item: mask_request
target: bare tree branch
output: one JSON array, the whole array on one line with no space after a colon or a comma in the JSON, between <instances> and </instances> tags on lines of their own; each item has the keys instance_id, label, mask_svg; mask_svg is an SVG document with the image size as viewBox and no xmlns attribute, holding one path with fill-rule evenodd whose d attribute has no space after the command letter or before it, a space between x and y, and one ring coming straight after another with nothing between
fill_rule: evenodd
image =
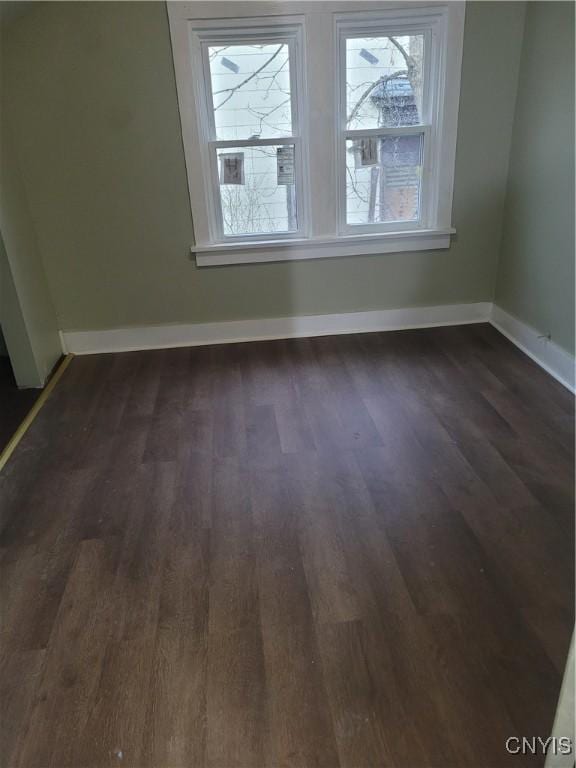
<instances>
[{"instance_id":1,"label":"bare tree branch","mask_svg":"<svg viewBox=\"0 0 576 768\"><path fill-rule=\"evenodd\" d=\"M367 203L370 201L365 197L361 194L356 185L356 181L349 166L346 164L346 172L349 177L351 186L354 193L361 202Z\"/></svg>"},{"instance_id":2,"label":"bare tree branch","mask_svg":"<svg viewBox=\"0 0 576 768\"><path fill-rule=\"evenodd\" d=\"M230 46L224 46L222 47L214 50L209 56L210 61L212 61L221 53L226 50Z\"/></svg>"},{"instance_id":3,"label":"bare tree branch","mask_svg":"<svg viewBox=\"0 0 576 768\"><path fill-rule=\"evenodd\" d=\"M233 97L234 93L240 89L254 78L268 66L281 52L284 46L281 44L268 60L260 67L252 73L240 83L232 88L228 88L213 92L213 95L224 93L228 93L228 96L219 104L213 109L217 110L226 103Z\"/></svg>"},{"instance_id":4,"label":"bare tree branch","mask_svg":"<svg viewBox=\"0 0 576 768\"><path fill-rule=\"evenodd\" d=\"M288 64L289 59L287 58L278 69L275 73L268 75L263 75L261 79L270 79L270 83L267 87L263 98L267 98L272 88L276 82L276 79L285 66ZM287 92L280 88L279 90L289 96L288 92Z\"/></svg>"},{"instance_id":5,"label":"bare tree branch","mask_svg":"<svg viewBox=\"0 0 576 768\"><path fill-rule=\"evenodd\" d=\"M278 128L267 123L266 122L267 118L276 111L287 104L291 102L291 96L276 106L271 109L266 113L261 112L248 105L247 110L259 120L259 126L258 133L262 132L262 127L266 124L269 128L276 129Z\"/></svg>"},{"instance_id":6,"label":"bare tree branch","mask_svg":"<svg viewBox=\"0 0 576 768\"><path fill-rule=\"evenodd\" d=\"M361 95L348 118L348 124L356 117L360 108L364 102L369 96L372 91L379 85L399 76L406 75L412 83L417 69L417 65L415 60L397 40L395 37L388 37L389 42L400 52L406 64L406 70L402 70L389 75L380 77L366 88Z\"/></svg>"},{"instance_id":7,"label":"bare tree branch","mask_svg":"<svg viewBox=\"0 0 576 768\"><path fill-rule=\"evenodd\" d=\"M409 70L415 66L414 59L410 56L402 45L393 37L388 37L388 39L399 51L402 55L404 59Z\"/></svg>"},{"instance_id":8,"label":"bare tree branch","mask_svg":"<svg viewBox=\"0 0 576 768\"><path fill-rule=\"evenodd\" d=\"M384 84L390 80L408 74L406 70L401 70L388 75L382 76L372 83L364 90L347 119L348 125L356 117L362 105L378 85Z\"/></svg>"}]
</instances>

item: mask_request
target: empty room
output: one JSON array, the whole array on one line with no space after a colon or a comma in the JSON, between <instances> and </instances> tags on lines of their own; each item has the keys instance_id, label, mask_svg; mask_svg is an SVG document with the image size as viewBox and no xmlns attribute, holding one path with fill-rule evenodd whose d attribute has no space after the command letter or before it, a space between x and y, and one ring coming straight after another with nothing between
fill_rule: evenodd
<instances>
[{"instance_id":1,"label":"empty room","mask_svg":"<svg viewBox=\"0 0 576 768\"><path fill-rule=\"evenodd\" d=\"M575 6L571 1L507 0L221 0L184 2L0 1L0 768L574 768L574 656Z\"/></svg>"}]
</instances>

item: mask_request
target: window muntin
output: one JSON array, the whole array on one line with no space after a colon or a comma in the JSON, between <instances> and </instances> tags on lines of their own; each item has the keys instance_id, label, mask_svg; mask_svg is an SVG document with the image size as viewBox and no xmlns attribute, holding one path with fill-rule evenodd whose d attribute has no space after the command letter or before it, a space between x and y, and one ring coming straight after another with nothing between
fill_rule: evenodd
<instances>
[{"instance_id":1,"label":"window muntin","mask_svg":"<svg viewBox=\"0 0 576 768\"><path fill-rule=\"evenodd\" d=\"M345 168L340 170L341 231L388 231L406 228L421 228L427 225L426 219L427 173L425 163L430 134L430 79L428 75L430 52L430 37L426 29L396 29L381 22L374 25L371 30L344 23L340 25L339 65L340 77L340 132L339 143L342 148L340 163Z\"/></svg>"},{"instance_id":2,"label":"window muntin","mask_svg":"<svg viewBox=\"0 0 576 768\"><path fill-rule=\"evenodd\" d=\"M203 81L205 113L204 120L208 159L207 164L211 178L209 207L213 212L211 226L213 241L293 237L302 234L304 227L302 154L297 87L300 71L299 27L283 31L272 29L261 33L219 30L213 34L206 30L200 33L204 77Z\"/></svg>"}]
</instances>

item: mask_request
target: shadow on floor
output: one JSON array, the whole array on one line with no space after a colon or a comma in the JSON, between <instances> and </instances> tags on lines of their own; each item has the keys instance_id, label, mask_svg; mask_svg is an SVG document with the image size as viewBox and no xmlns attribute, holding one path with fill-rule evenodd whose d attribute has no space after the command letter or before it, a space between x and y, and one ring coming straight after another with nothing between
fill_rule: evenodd
<instances>
[{"instance_id":1,"label":"shadow on floor","mask_svg":"<svg viewBox=\"0 0 576 768\"><path fill-rule=\"evenodd\" d=\"M14 377L9 358L1 355L0 360L0 452L4 449L12 436L40 394L41 389L18 389Z\"/></svg>"}]
</instances>

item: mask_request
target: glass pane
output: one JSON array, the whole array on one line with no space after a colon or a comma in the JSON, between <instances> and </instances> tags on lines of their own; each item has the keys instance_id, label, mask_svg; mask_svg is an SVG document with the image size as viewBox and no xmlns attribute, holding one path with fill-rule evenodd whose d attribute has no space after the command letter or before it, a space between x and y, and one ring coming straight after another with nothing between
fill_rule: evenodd
<instances>
[{"instance_id":1,"label":"glass pane","mask_svg":"<svg viewBox=\"0 0 576 768\"><path fill-rule=\"evenodd\" d=\"M297 217L294 178L294 146L272 145L217 150L217 156L224 231L225 236L282 233L295 231L297 227Z\"/></svg>"},{"instance_id":2,"label":"glass pane","mask_svg":"<svg viewBox=\"0 0 576 768\"><path fill-rule=\"evenodd\" d=\"M424 36L420 34L392 37L385 36L370 38L347 38L346 43L346 81L347 129L355 130L416 125L422 122L422 72L424 48Z\"/></svg>"},{"instance_id":3,"label":"glass pane","mask_svg":"<svg viewBox=\"0 0 576 768\"><path fill-rule=\"evenodd\" d=\"M242 140L252 138L272 138L292 135L289 47L287 43L277 44L210 46L208 50L216 132L217 140Z\"/></svg>"},{"instance_id":4,"label":"glass pane","mask_svg":"<svg viewBox=\"0 0 576 768\"><path fill-rule=\"evenodd\" d=\"M423 136L419 135L371 137L346 141L346 220L349 225L362 225L374 223L404 222L415 221L419 219Z\"/></svg>"}]
</instances>

